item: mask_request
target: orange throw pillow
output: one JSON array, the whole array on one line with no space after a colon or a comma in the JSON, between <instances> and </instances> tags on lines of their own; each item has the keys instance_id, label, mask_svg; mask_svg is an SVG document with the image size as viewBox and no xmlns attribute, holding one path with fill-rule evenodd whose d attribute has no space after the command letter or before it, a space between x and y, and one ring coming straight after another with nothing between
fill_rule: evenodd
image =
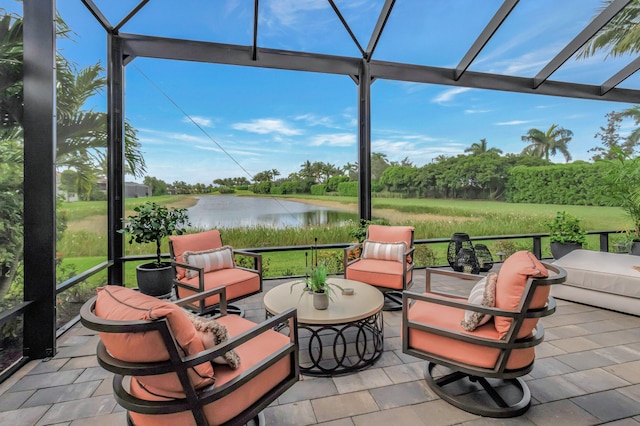
<instances>
[{"instance_id":1,"label":"orange throw pillow","mask_svg":"<svg viewBox=\"0 0 640 426\"><path fill-rule=\"evenodd\" d=\"M532 253L527 251L519 251L507 258L500 269L496 285L496 297L495 306L500 309L507 310L516 310L520 303L529 277L544 278L548 277L548 271ZM494 320L496 330L497 330L501 339L505 337L508 332L512 322L511 318L496 316ZM531 304L532 308L539 307L543 307L547 302L549 291L549 286L544 286L537 289L535 296ZM520 337L526 336L531 332L537 321L534 321L533 326L530 328L524 325L518 336Z\"/></svg>"},{"instance_id":2,"label":"orange throw pillow","mask_svg":"<svg viewBox=\"0 0 640 426\"><path fill-rule=\"evenodd\" d=\"M105 286L98 289L98 295L95 307L95 314L101 318L120 321L130 321L141 320L150 321L162 318L166 318L178 344L187 355L193 355L197 354L205 349L201 339L185 311L173 303L152 297L131 289L120 286ZM129 362L151 362L168 360L169 356L164 343L159 333L110 333L100 332L100 337L110 354L116 358ZM200 387L214 382L214 373L213 368L209 362L194 366L195 372L189 371L193 386ZM140 377L140 381L153 382L153 386L172 391L181 391L182 387L176 377L167 380L161 379L161 375Z\"/></svg>"}]
</instances>

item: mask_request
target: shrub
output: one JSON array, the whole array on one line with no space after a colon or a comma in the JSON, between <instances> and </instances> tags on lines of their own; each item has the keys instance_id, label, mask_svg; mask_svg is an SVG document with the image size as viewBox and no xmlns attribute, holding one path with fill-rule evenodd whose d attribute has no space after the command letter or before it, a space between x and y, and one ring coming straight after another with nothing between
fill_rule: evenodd
<instances>
[{"instance_id":1,"label":"shrub","mask_svg":"<svg viewBox=\"0 0 640 426\"><path fill-rule=\"evenodd\" d=\"M567 243L573 243L584 244L586 241L586 233L581 228L580 223L580 219L564 211L559 211L553 220L547 223L547 225L550 230L550 242Z\"/></svg>"},{"instance_id":2,"label":"shrub","mask_svg":"<svg viewBox=\"0 0 640 426\"><path fill-rule=\"evenodd\" d=\"M311 186L311 194L314 195L325 195L325 194L327 191L327 185L325 184L317 184Z\"/></svg>"},{"instance_id":3,"label":"shrub","mask_svg":"<svg viewBox=\"0 0 640 426\"><path fill-rule=\"evenodd\" d=\"M415 246L414 255L414 263L416 267L424 267L437 266L437 253L430 247L426 244L420 244Z\"/></svg>"}]
</instances>

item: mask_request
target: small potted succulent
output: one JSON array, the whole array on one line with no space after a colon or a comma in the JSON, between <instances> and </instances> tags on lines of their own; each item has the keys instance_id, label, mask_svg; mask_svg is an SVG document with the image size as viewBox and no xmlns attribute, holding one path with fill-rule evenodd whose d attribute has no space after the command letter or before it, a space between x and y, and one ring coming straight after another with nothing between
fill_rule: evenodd
<instances>
[{"instance_id":1,"label":"small potted succulent","mask_svg":"<svg viewBox=\"0 0 640 426\"><path fill-rule=\"evenodd\" d=\"M164 237L175 234L181 235L185 227L191 226L185 209L169 208L150 201L134 208L136 214L128 216L127 220L123 220L124 226L118 232L130 235L129 244L135 243L156 243L156 258L154 262L137 265L136 274L139 290L143 293L154 296L165 296L171 293L173 285L173 276L171 262L162 262L161 251L161 244Z\"/></svg>"},{"instance_id":2,"label":"small potted succulent","mask_svg":"<svg viewBox=\"0 0 640 426\"><path fill-rule=\"evenodd\" d=\"M304 282L305 286L302 291L301 298L304 296L305 292L311 293L313 297L313 302L314 308L321 310L327 309L329 305L329 301L332 301L332 293L335 293L335 287L342 291L342 287L336 284L329 282L327 278L329 270L328 266L323 262L318 263L317 258L317 251L314 246L312 250L312 267L308 270L307 277L302 281L298 281L291 284L291 292L295 286Z\"/></svg>"},{"instance_id":3,"label":"small potted succulent","mask_svg":"<svg viewBox=\"0 0 640 426\"><path fill-rule=\"evenodd\" d=\"M559 211L551 222L548 222L547 225L550 231L550 237L551 251L554 259L558 259L572 251L577 249L581 249L586 240L586 232L581 229L580 223L580 219L564 211Z\"/></svg>"}]
</instances>

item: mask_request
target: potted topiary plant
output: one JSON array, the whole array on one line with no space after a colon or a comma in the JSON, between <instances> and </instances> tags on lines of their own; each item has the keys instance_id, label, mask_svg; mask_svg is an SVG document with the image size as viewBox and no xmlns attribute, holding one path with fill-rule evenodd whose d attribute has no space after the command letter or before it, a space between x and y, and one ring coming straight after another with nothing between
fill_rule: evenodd
<instances>
[{"instance_id":1,"label":"potted topiary plant","mask_svg":"<svg viewBox=\"0 0 640 426\"><path fill-rule=\"evenodd\" d=\"M551 251L554 259L558 259L572 251L577 249L581 249L586 240L586 233L581 228L580 223L580 219L564 211L558 211L553 221L546 223L550 230L550 237Z\"/></svg>"},{"instance_id":2,"label":"potted topiary plant","mask_svg":"<svg viewBox=\"0 0 640 426\"><path fill-rule=\"evenodd\" d=\"M156 243L156 258L154 262L137 265L136 274L139 289L143 293L154 296L165 296L171 294L173 283L173 276L171 262L162 262L161 251L161 244L164 237L175 234L183 234L183 227L191 226L185 209L174 208L170 209L153 202L149 201L144 204L134 208L136 214L128 216L127 221L123 220L124 226L118 232L130 235L129 244L135 243Z\"/></svg>"}]
</instances>

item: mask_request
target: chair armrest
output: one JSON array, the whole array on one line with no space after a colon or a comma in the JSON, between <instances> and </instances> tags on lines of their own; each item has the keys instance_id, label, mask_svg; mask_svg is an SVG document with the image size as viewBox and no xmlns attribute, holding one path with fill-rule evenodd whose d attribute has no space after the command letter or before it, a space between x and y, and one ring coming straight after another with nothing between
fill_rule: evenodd
<instances>
[{"instance_id":1,"label":"chair armrest","mask_svg":"<svg viewBox=\"0 0 640 426\"><path fill-rule=\"evenodd\" d=\"M239 268L256 272L262 275L262 254L243 250L233 250L234 255L238 254L242 256L252 257L254 260L254 269L239 267Z\"/></svg>"},{"instance_id":2,"label":"chair armrest","mask_svg":"<svg viewBox=\"0 0 640 426\"><path fill-rule=\"evenodd\" d=\"M409 329L413 329L475 344L479 344L490 347L504 349L508 347L512 349L531 346L531 343L526 338L521 342L509 342L510 334L506 340L482 337L473 332L450 329L410 320L408 318L408 311L410 304L410 300L418 300L439 305L460 309L469 310L491 315L514 318L522 314L518 311L505 310L477 305L443 296L431 294L424 294L407 291L403 291L403 321L402 332L408 335Z\"/></svg>"},{"instance_id":3,"label":"chair armrest","mask_svg":"<svg viewBox=\"0 0 640 426\"><path fill-rule=\"evenodd\" d=\"M411 301L412 300L418 300L439 305L446 306L458 309L473 311L495 316L510 317L512 318L520 315L520 311L514 310L505 310L493 307L482 306L482 305L470 303L458 296L439 293L418 293L410 291L403 291L403 304Z\"/></svg>"},{"instance_id":4,"label":"chair armrest","mask_svg":"<svg viewBox=\"0 0 640 426\"><path fill-rule=\"evenodd\" d=\"M181 263L172 260L171 265L174 269L174 270L178 267L179 267L196 271L200 277L204 272L204 268L198 267L192 265ZM183 282L176 278L173 280L178 282L183 283Z\"/></svg>"},{"instance_id":5,"label":"chair armrest","mask_svg":"<svg viewBox=\"0 0 640 426\"><path fill-rule=\"evenodd\" d=\"M219 294L219 306L221 315L227 315L227 304L226 289L223 285L215 288L200 292L184 298L177 300L175 304L182 307L207 298L214 295Z\"/></svg>"},{"instance_id":6,"label":"chair armrest","mask_svg":"<svg viewBox=\"0 0 640 426\"><path fill-rule=\"evenodd\" d=\"M349 260L349 256L351 252L357 249L362 247L362 243L356 243L344 248L343 255L343 262L345 271L346 273L346 268L350 265L360 260L360 258L361 250L358 256L353 259Z\"/></svg>"},{"instance_id":7,"label":"chair armrest","mask_svg":"<svg viewBox=\"0 0 640 426\"><path fill-rule=\"evenodd\" d=\"M452 270L437 268L426 268L425 271L426 287L425 291L429 293L440 294L451 296L456 296L449 293L443 292L438 292L431 289L431 275L442 275L457 278L464 280L477 282L485 276L474 274L469 274L462 272L450 271Z\"/></svg>"}]
</instances>

